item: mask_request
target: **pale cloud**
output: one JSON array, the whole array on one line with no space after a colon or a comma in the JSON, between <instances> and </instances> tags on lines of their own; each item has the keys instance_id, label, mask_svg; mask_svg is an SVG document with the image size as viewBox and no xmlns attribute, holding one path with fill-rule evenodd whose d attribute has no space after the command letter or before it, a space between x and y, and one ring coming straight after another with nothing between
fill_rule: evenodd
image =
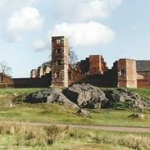
<instances>
[{"instance_id":1,"label":"pale cloud","mask_svg":"<svg viewBox=\"0 0 150 150\"><path fill-rule=\"evenodd\" d=\"M0 12L4 12L2 11L6 12L13 11L21 8L26 6L30 6L38 2L40 0L27 0L23 1L19 0L0 0Z\"/></svg>"},{"instance_id":2,"label":"pale cloud","mask_svg":"<svg viewBox=\"0 0 150 150\"><path fill-rule=\"evenodd\" d=\"M120 0L90 0L90 1L83 3L80 5L79 6L78 11L78 15L77 17L81 18L83 20L91 19L96 18L106 18L114 9L115 8L120 5Z\"/></svg>"},{"instance_id":3,"label":"pale cloud","mask_svg":"<svg viewBox=\"0 0 150 150\"><path fill-rule=\"evenodd\" d=\"M50 36L61 36L61 35L65 36L69 39L71 44L74 46L90 46L103 44L107 44L111 42L115 37L113 30L107 26L104 25L100 23L91 21L92 22L84 23L75 23L71 24L65 23L55 25L53 29L50 32Z\"/></svg>"},{"instance_id":4,"label":"pale cloud","mask_svg":"<svg viewBox=\"0 0 150 150\"><path fill-rule=\"evenodd\" d=\"M122 0L80 0L80 2L76 0L60 0L59 3L55 7L56 12L55 13L60 16L60 18L64 19L64 18L69 20L82 21L94 19L105 18L117 7L120 5ZM63 5L64 7L61 6Z\"/></svg>"},{"instance_id":5,"label":"pale cloud","mask_svg":"<svg viewBox=\"0 0 150 150\"><path fill-rule=\"evenodd\" d=\"M52 32L57 31L66 32L70 34L71 31L68 31L74 28L79 31L83 28L90 30L83 33L89 36L90 33L93 36L97 29L100 32L97 32L103 35L96 35L99 40L100 38L100 42L95 42L96 40L89 39L86 35L86 41L84 42L85 41L76 40L78 38L74 37L74 38L76 42L73 44L80 45L87 45L86 42L88 40L91 40L91 42L89 41L90 45L94 45L94 43L109 43L110 39L114 39L114 34L112 30L108 27L99 23L95 23L100 19L108 17L114 9L118 7L121 3L122 0L79 0L81 1L73 0L61 0L57 3L53 0L45 0L43 3L43 0L28 0L24 1L18 0L13 0L13 2L9 0L0 0L0 11L5 10L13 12L13 14L9 17L5 26L4 34L7 40L16 41L21 40L23 35L27 32L35 29L39 29L42 25L43 21L43 19L37 8L34 7L44 3L42 6L46 5L53 9L49 10L51 16L54 15L55 21L55 22L59 21L61 23L59 24L55 24L53 29L51 29ZM73 35L77 36L80 40L81 39L78 32L78 35L77 33ZM47 24L50 23L50 18L47 18ZM53 18L51 18L51 24L54 24ZM104 35L107 36L103 39L101 39L101 36L104 37ZM96 22L89 22L90 20L94 20ZM94 27L96 26L97 28L93 30L93 25ZM65 26L69 27L69 29L67 30ZM44 7L47 9L48 9L48 7ZM44 8L39 8L42 10ZM41 43L41 48L43 44ZM69 37L73 37L71 36L69 35ZM83 34L80 35L83 36ZM62 23L65 22L67 23Z\"/></svg>"},{"instance_id":6,"label":"pale cloud","mask_svg":"<svg viewBox=\"0 0 150 150\"><path fill-rule=\"evenodd\" d=\"M34 50L39 51L47 50L50 49L50 41L47 39L38 39L40 40L36 40L33 44L33 46Z\"/></svg>"},{"instance_id":7,"label":"pale cloud","mask_svg":"<svg viewBox=\"0 0 150 150\"><path fill-rule=\"evenodd\" d=\"M27 32L28 31L33 30L40 29L43 23L43 19L41 15L36 8L30 7L25 7L18 11L14 12L10 18L8 19L7 24L5 28L5 32L4 30L5 35L7 38L8 39L13 41L17 41L22 39L23 34Z\"/></svg>"}]
</instances>

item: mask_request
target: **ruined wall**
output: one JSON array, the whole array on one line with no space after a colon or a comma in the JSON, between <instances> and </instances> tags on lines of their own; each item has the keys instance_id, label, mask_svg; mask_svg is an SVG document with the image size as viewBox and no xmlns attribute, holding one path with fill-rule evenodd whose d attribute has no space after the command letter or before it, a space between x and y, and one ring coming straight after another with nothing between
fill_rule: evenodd
<instances>
[{"instance_id":1,"label":"ruined wall","mask_svg":"<svg viewBox=\"0 0 150 150\"><path fill-rule=\"evenodd\" d=\"M51 68L48 66L44 66L43 68L44 76L47 74L49 74L51 72Z\"/></svg>"},{"instance_id":2,"label":"ruined wall","mask_svg":"<svg viewBox=\"0 0 150 150\"><path fill-rule=\"evenodd\" d=\"M144 71L140 72L137 72L137 79L139 79L150 80L150 71Z\"/></svg>"},{"instance_id":3,"label":"ruined wall","mask_svg":"<svg viewBox=\"0 0 150 150\"><path fill-rule=\"evenodd\" d=\"M113 86L114 87L118 87L118 76L119 78L118 74L119 70L118 69L118 61L115 61L113 64L113 66L111 70L112 72L112 80L113 84L112 82Z\"/></svg>"},{"instance_id":4,"label":"ruined wall","mask_svg":"<svg viewBox=\"0 0 150 150\"><path fill-rule=\"evenodd\" d=\"M76 83L80 81L88 76L86 73L81 73L80 70L69 69L68 76L68 84L69 86L73 84L74 83Z\"/></svg>"},{"instance_id":5,"label":"ruined wall","mask_svg":"<svg viewBox=\"0 0 150 150\"><path fill-rule=\"evenodd\" d=\"M34 87L32 88L43 87L48 87L50 86L52 81L51 78L51 74L44 76L40 78L13 78L12 81L13 81L12 84L11 84L7 86L18 88L27 88Z\"/></svg>"},{"instance_id":6,"label":"ruined wall","mask_svg":"<svg viewBox=\"0 0 150 150\"><path fill-rule=\"evenodd\" d=\"M90 63L89 62L89 58L84 59L86 60L82 60L78 63L77 67L78 71L82 74L88 74L89 72Z\"/></svg>"},{"instance_id":7,"label":"ruined wall","mask_svg":"<svg viewBox=\"0 0 150 150\"><path fill-rule=\"evenodd\" d=\"M69 85L71 85L75 83L81 83L79 84L84 83L88 83L96 86L103 87L114 87L114 84L112 76L112 72L113 71L109 70L104 73L106 74L95 74L91 75L89 74L85 75L87 74L82 74L73 72L73 77L75 77L71 80L69 80Z\"/></svg>"},{"instance_id":8,"label":"ruined wall","mask_svg":"<svg viewBox=\"0 0 150 150\"><path fill-rule=\"evenodd\" d=\"M131 59L120 59L118 62L118 87L124 87L137 88L137 78L136 65L136 61Z\"/></svg>"},{"instance_id":9,"label":"ruined wall","mask_svg":"<svg viewBox=\"0 0 150 150\"><path fill-rule=\"evenodd\" d=\"M107 70L106 63L104 61L103 57L100 55L91 55L89 58L89 65L90 63L89 69L89 73L92 74L105 74L103 73Z\"/></svg>"},{"instance_id":10,"label":"ruined wall","mask_svg":"<svg viewBox=\"0 0 150 150\"><path fill-rule=\"evenodd\" d=\"M112 85L112 79L110 74L110 70L108 73L107 69L106 64L104 61L103 57L100 55L92 55L90 56L84 60L82 60L79 62L77 64L76 68L69 67L68 77L69 81L69 85L72 85L74 83L88 83L99 86L105 87L109 85L109 84ZM111 83L110 82L111 79ZM108 78L109 77L111 78Z\"/></svg>"},{"instance_id":11,"label":"ruined wall","mask_svg":"<svg viewBox=\"0 0 150 150\"><path fill-rule=\"evenodd\" d=\"M41 65L39 68L38 66L37 73L37 77L40 78L44 75L43 67Z\"/></svg>"},{"instance_id":12,"label":"ruined wall","mask_svg":"<svg viewBox=\"0 0 150 150\"><path fill-rule=\"evenodd\" d=\"M30 73L30 77L32 78L36 78L37 76L37 70L36 69L32 69Z\"/></svg>"},{"instance_id":13,"label":"ruined wall","mask_svg":"<svg viewBox=\"0 0 150 150\"><path fill-rule=\"evenodd\" d=\"M138 79L137 82L137 88L150 88L150 80L140 79Z\"/></svg>"},{"instance_id":14,"label":"ruined wall","mask_svg":"<svg viewBox=\"0 0 150 150\"><path fill-rule=\"evenodd\" d=\"M142 72L137 72L137 87L140 88L150 88L150 72L148 71L140 71Z\"/></svg>"}]
</instances>

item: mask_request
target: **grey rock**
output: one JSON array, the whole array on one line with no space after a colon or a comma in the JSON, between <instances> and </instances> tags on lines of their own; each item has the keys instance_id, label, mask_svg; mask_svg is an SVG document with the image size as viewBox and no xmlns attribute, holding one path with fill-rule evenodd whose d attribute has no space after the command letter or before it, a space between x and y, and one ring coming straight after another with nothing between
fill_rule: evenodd
<instances>
[{"instance_id":1,"label":"grey rock","mask_svg":"<svg viewBox=\"0 0 150 150\"><path fill-rule=\"evenodd\" d=\"M66 93L66 95L71 101L75 103L79 106L83 108L104 108L108 106L109 105L109 101L106 97L104 92L97 87L95 87L89 84L75 84L71 87L69 87Z\"/></svg>"},{"instance_id":2,"label":"grey rock","mask_svg":"<svg viewBox=\"0 0 150 150\"><path fill-rule=\"evenodd\" d=\"M27 96L26 98L26 102L31 103L56 103L62 105L68 106L74 108L80 108L77 105L72 102L66 97L63 94L61 89L50 88L50 89L43 90L39 92L33 93Z\"/></svg>"},{"instance_id":3,"label":"grey rock","mask_svg":"<svg viewBox=\"0 0 150 150\"><path fill-rule=\"evenodd\" d=\"M114 93L111 95L113 100L116 102L125 102L124 96L120 94L116 93Z\"/></svg>"},{"instance_id":4,"label":"grey rock","mask_svg":"<svg viewBox=\"0 0 150 150\"><path fill-rule=\"evenodd\" d=\"M146 99L143 98L137 94L132 92L128 90L123 88L124 89L120 88L118 88L116 89L108 90L104 91L106 95L106 97L110 100L110 104L114 105L115 104L119 102L124 103L127 105L125 106L131 109L138 110L141 112L145 111L144 110L144 108L149 107L150 107L150 102Z\"/></svg>"},{"instance_id":5,"label":"grey rock","mask_svg":"<svg viewBox=\"0 0 150 150\"><path fill-rule=\"evenodd\" d=\"M144 119L145 118L144 114L140 113L137 113L130 115L129 118L135 118Z\"/></svg>"},{"instance_id":6,"label":"grey rock","mask_svg":"<svg viewBox=\"0 0 150 150\"><path fill-rule=\"evenodd\" d=\"M90 116L90 112L86 110L80 109L77 111L77 114L85 117L89 117Z\"/></svg>"},{"instance_id":7,"label":"grey rock","mask_svg":"<svg viewBox=\"0 0 150 150\"><path fill-rule=\"evenodd\" d=\"M5 105L8 107L13 107L14 106L12 100L11 100Z\"/></svg>"},{"instance_id":8,"label":"grey rock","mask_svg":"<svg viewBox=\"0 0 150 150\"><path fill-rule=\"evenodd\" d=\"M64 96L61 90L53 90L50 95L50 96L47 97L47 103L54 103L67 106L74 108L79 108L76 104L71 101L66 97Z\"/></svg>"}]
</instances>

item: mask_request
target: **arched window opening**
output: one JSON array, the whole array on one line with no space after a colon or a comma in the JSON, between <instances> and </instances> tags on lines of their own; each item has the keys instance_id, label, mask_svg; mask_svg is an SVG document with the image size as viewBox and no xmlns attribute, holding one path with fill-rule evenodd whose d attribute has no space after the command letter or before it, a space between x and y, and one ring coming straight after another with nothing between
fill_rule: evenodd
<instances>
[{"instance_id":1,"label":"arched window opening","mask_svg":"<svg viewBox=\"0 0 150 150\"><path fill-rule=\"evenodd\" d=\"M56 63L57 66L61 65L61 60L57 60Z\"/></svg>"},{"instance_id":2,"label":"arched window opening","mask_svg":"<svg viewBox=\"0 0 150 150\"><path fill-rule=\"evenodd\" d=\"M55 73L55 78L59 78L60 77L60 73L58 72Z\"/></svg>"}]
</instances>

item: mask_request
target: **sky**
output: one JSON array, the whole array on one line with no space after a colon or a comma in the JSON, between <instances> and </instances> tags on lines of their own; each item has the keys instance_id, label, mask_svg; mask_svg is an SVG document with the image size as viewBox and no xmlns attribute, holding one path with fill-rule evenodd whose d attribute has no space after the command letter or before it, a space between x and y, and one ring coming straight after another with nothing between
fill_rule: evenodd
<instances>
[{"instance_id":1,"label":"sky","mask_svg":"<svg viewBox=\"0 0 150 150\"><path fill-rule=\"evenodd\" d=\"M12 68L12 72L11 73L12 77L30 77L30 69L35 69L43 63L51 59L51 36L56 36L61 35L65 36L69 39L70 47L77 55L79 60L84 59L90 55L98 54L103 56L109 68L111 68L114 62L122 58L129 58L139 60L146 60L150 59L150 0L75 0L23 0L0 0L0 61Z\"/></svg>"}]
</instances>

